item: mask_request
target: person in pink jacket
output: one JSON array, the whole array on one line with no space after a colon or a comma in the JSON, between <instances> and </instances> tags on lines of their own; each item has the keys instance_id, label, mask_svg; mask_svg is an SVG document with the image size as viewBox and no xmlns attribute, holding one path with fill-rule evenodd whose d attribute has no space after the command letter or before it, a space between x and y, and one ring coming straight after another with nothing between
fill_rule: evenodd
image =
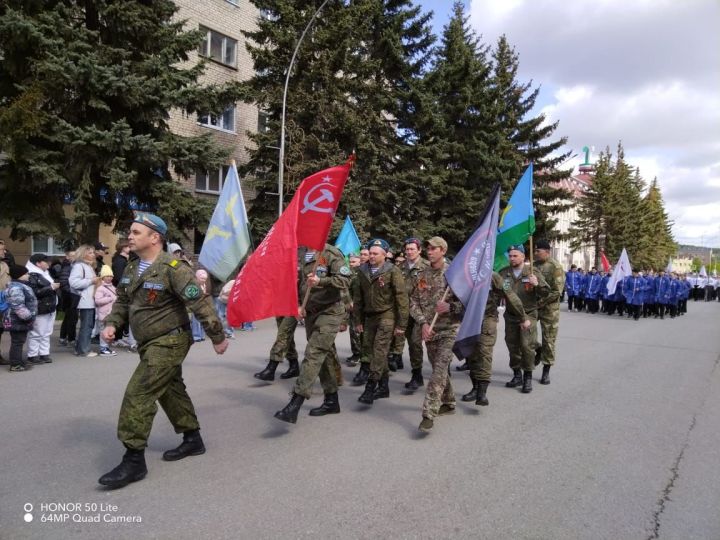
<instances>
[{"instance_id":1,"label":"person in pink jacket","mask_svg":"<svg viewBox=\"0 0 720 540\"><path fill-rule=\"evenodd\" d=\"M116 288L113 284L113 272L110 266L104 264L99 275L102 281L96 288L94 295L97 318L99 322L99 326L103 328L105 318L111 313L113 305L117 298ZM110 348L109 344L103 340L101 332L100 337L100 356L117 356L116 352Z\"/></svg>"}]
</instances>

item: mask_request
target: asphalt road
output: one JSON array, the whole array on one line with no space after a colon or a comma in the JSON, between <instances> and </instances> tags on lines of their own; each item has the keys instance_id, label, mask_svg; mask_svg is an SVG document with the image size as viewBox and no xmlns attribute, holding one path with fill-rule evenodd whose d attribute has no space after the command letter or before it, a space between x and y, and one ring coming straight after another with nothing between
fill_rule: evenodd
<instances>
[{"instance_id":1,"label":"asphalt road","mask_svg":"<svg viewBox=\"0 0 720 540\"><path fill-rule=\"evenodd\" d=\"M158 413L147 453L148 478L118 491L105 491L96 480L119 462L123 449L115 437L116 419L124 388L138 358L126 351L113 358L81 359L55 351L55 362L24 373L0 372L1 429L0 434L0 539L23 539L358 538L617 539L720 539L720 304L690 303L688 315L674 320L631 320L562 312L557 361L550 386L537 385L529 396L503 386L510 375L503 338L496 344L494 379L489 391L490 407L458 403L457 415L439 418L428 437L418 433L423 392L405 396L401 387L409 378L408 368L390 378L391 397L367 409L356 402L362 388L346 386L340 390L342 414L319 418L307 417L307 410L321 402L320 394L304 406L295 427L273 419L273 413L287 403L291 382L260 383L251 375L262 368L274 336L274 321L263 321L256 332L239 333L225 357L215 356L208 342L195 346L185 363L185 379L196 406L208 452L172 464L161 461L162 452L180 442L162 412ZM467 375L453 371L453 384L458 395L470 388ZM336 341L342 358L350 353L346 333ZM304 348L304 331L298 329L298 346ZM2 351L6 355L10 336L4 335ZM342 368L348 380L357 368ZM130 516L141 522L117 522Z\"/></svg>"}]
</instances>

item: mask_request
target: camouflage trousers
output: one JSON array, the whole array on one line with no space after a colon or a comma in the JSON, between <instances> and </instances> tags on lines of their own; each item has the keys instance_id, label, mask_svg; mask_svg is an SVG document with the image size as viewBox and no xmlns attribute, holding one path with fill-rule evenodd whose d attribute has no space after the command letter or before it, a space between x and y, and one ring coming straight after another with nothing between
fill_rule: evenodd
<instances>
[{"instance_id":1,"label":"camouflage trousers","mask_svg":"<svg viewBox=\"0 0 720 540\"><path fill-rule=\"evenodd\" d=\"M544 365L554 366L555 361L555 345L559 327L559 319L560 317L559 304L551 304L540 309L538 318L540 323L541 333L541 360Z\"/></svg>"},{"instance_id":2,"label":"camouflage trousers","mask_svg":"<svg viewBox=\"0 0 720 540\"><path fill-rule=\"evenodd\" d=\"M392 342L395 325L394 319L387 318L382 316L366 316L364 323L364 337L363 342L365 353L370 360L370 372L369 379L377 381L384 375L389 373L388 361L387 356L390 350Z\"/></svg>"},{"instance_id":3,"label":"camouflage trousers","mask_svg":"<svg viewBox=\"0 0 720 540\"><path fill-rule=\"evenodd\" d=\"M497 331L498 319L494 317L485 317L482 323L480 339L477 343L473 352L467 359L471 379L475 381L490 382L492 370L493 352L497 337Z\"/></svg>"},{"instance_id":4,"label":"camouflage trousers","mask_svg":"<svg viewBox=\"0 0 720 540\"><path fill-rule=\"evenodd\" d=\"M200 428L195 411L182 377L182 363L188 352L193 341L190 333L183 332L179 334L162 336L144 344L139 349L140 361L127 386L120 411L117 431L118 437L127 448L138 450L145 448L157 410L158 401L177 433L181 433Z\"/></svg>"},{"instance_id":5,"label":"camouflage trousers","mask_svg":"<svg viewBox=\"0 0 720 540\"><path fill-rule=\"evenodd\" d=\"M439 336L431 341L426 342L428 357L433 370L426 388L426 393L422 408L422 414L424 418L434 419L438 414L440 406L444 404L454 408L456 404L454 392L450 378L449 366L454 357L452 347L455 341L455 334L448 336Z\"/></svg>"},{"instance_id":6,"label":"camouflage trousers","mask_svg":"<svg viewBox=\"0 0 720 540\"><path fill-rule=\"evenodd\" d=\"M335 340L340 327L345 322L345 307L339 302L317 313L308 313L305 319L305 325L307 340L305 355L300 367L300 374L296 380L293 391L295 394L310 399L312 392L312 386L315 380L319 376L324 394L337 393L338 385L336 376L337 354L335 347Z\"/></svg>"},{"instance_id":7,"label":"camouflage trousers","mask_svg":"<svg viewBox=\"0 0 720 540\"><path fill-rule=\"evenodd\" d=\"M350 323L349 328L351 351L353 356L362 356L362 346L363 334L356 331L354 325Z\"/></svg>"},{"instance_id":8,"label":"camouflage trousers","mask_svg":"<svg viewBox=\"0 0 720 540\"><path fill-rule=\"evenodd\" d=\"M524 371L534 371L535 349L537 342L537 320L535 314L528 313L526 318L530 319L531 324L529 330L521 330L519 321L505 318L505 340L510 356L510 369L520 369Z\"/></svg>"},{"instance_id":9,"label":"camouflage trousers","mask_svg":"<svg viewBox=\"0 0 720 540\"><path fill-rule=\"evenodd\" d=\"M423 360L423 351L421 333L421 325L416 324L413 318L409 316L407 328L404 334L394 336L390 352L396 354L402 355L404 350L405 341L407 340L409 350L410 362L412 369L422 368Z\"/></svg>"},{"instance_id":10,"label":"camouflage trousers","mask_svg":"<svg viewBox=\"0 0 720 540\"><path fill-rule=\"evenodd\" d=\"M286 358L289 360L298 360L298 353L295 344L294 335L298 322L296 318L287 316L275 318L278 329L276 339L270 351L270 361L282 362Z\"/></svg>"}]
</instances>

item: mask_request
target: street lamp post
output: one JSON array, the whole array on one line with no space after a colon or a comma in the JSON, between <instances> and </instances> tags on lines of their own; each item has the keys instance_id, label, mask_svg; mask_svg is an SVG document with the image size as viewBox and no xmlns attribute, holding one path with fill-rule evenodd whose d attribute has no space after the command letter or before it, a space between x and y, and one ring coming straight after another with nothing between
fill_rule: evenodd
<instances>
[{"instance_id":1,"label":"street lamp post","mask_svg":"<svg viewBox=\"0 0 720 540\"><path fill-rule=\"evenodd\" d=\"M297 43L287 70L283 95L281 125L279 160L278 187L279 204L278 209L278 216L282 215L284 202L283 192L284 184L284 165L285 143L285 125L287 97L289 81L294 63L301 44L306 34L313 24L318 15L329 0L324 0L311 18L301 35Z\"/></svg>"}]
</instances>

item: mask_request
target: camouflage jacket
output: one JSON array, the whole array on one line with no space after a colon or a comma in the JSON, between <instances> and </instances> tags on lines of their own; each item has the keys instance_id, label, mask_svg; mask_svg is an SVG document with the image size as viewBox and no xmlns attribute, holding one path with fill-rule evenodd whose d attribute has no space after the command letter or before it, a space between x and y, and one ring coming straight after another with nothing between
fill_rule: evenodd
<instances>
[{"instance_id":1,"label":"camouflage jacket","mask_svg":"<svg viewBox=\"0 0 720 540\"><path fill-rule=\"evenodd\" d=\"M435 309L437 304L442 298L445 290L448 286L445 277L445 272L449 265L445 262L441 269L434 269L429 265L418 273L416 284L410 297L410 314L419 325L431 324L436 312ZM450 312L438 315L434 328L435 338L443 336L450 336L456 334L460 324L464 310L462 303L457 299L450 289L445 299L450 305Z\"/></svg>"},{"instance_id":2,"label":"camouflage jacket","mask_svg":"<svg viewBox=\"0 0 720 540\"><path fill-rule=\"evenodd\" d=\"M539 308L559 303L565 283L565 273L560 263L556 260L552 258L548 258L545 262L536 262L535 266L542 274L550 288L551 292L544 301L539 304Z\"/></svg>"},{"instance_id":3,"label":"camouflage jacket","mask_svg":"<svg viewBox=\"0 0 720 540\"><path fill-rule=\"evenodd\" d=\"M405 284L401 270L389 262L385 262L374 275L368 263L361 265L359 269L354 297L354 312L355 324L362 324L365 317L370 316L381 316L381 318L393 319L396 328L405 329L408 321L408 295L405 288Z\"/></svg>"},{"instance_id":4,"label":"camouflage jacket","mask_svg":"<svg viewBox=\"0 0 720 540\"><path fill-rule=\"evenodd\" d=\"M513 317L520 320L525 320L526 316L522 301L514 291L509 286L505 287L503 278L497 272L493 272L491 282L491 288L489 292L484 315L484 319L491 318L498 319L498 308L503 297L506 302L506 309L510 311Z\"/></svg>"},{"instance_id":5,"label":"camouflage jacket","mask_svg":"<svg viewBox=\"0 0 720 540\"><path fill-rule=\"evenodd\" d=\"M410 295L416 283L418 274L423 270L429 266L428 261L422 257L418 257L414 267L410 268L407 260L400 266L405 282L407 294Z\"/></svg>"},{"instance_id":6,"label":"camouflage jacket","mask_svg":"<svg viewBox=\"0 0 720 540\"><path fill-rule=\"evenodd\" d=\"M544 302L551 293L550 287L545 280L541 272L536 268L533 269L532 274L536 276L539 284L535 287L529 283L529 276L531 275L530 266L523 265L520 275L516 278L511 267L507 266L498 272L503 280L503 290L512 290L520 299L523 305L526 315L535 318L538 316L538 307L540 302ZM521 322L525 319L519 317L510 310L507 310L504 316L506 320L514 322Z\"/></svg>"},{"instance_id":7,"label":"camouflage jacket","mask_svg":"<svg viewBox=\"0 0 720 540\"><path fill-rule=\"evenodd\" d=\"M214 344L220 344L225 338L222 324L217 315L211 297L203 294L195 279L194 273L186 262L175 259L162 251L142 275L138 276L138 259L130 260L117 287L118 296L111 313L105 320L105 324L117 328L129 322L135 339L142 345L175 329L189 326L188 308L202 324L207 334Z\"/></svg>"},{"instance_id":8,"label":"camouflage jacket","mask_svg":"<svg viewBox=\"0 0 720 540\"><path fill-rule=\"evenodd\" d=\"M317 313L342 301L344 292L349 288L352 275L350 268L346 265L344 257L336 247L326 244L324 250L320 253L314 252L312 257L306 260L306 254L311 251L304 247L299 248L299 296L301 303L304 299L307 289L307 275L313 272L315 267L315 273L320 279L319 284L311 289L306 308L307 313ZM317 267L314 266L317 260Z\"/></svg>"}]
</instances>

